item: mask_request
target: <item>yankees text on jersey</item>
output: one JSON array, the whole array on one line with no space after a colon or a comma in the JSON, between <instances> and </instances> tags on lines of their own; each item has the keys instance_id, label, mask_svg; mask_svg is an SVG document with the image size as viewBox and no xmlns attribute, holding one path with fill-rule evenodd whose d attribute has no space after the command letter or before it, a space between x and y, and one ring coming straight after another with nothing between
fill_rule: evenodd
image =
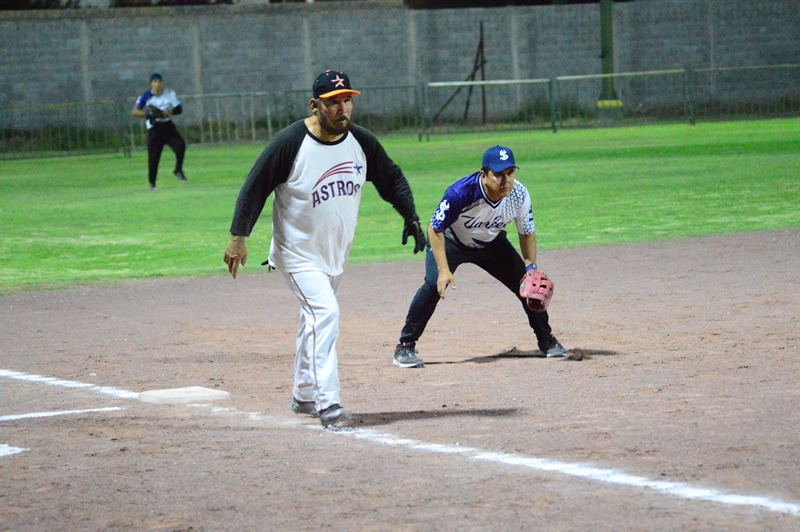
<instances>
[{"instance_id":1,"label":"yankees text on jersey","mask_svg":"<svg viewBox=\"0 0 800 532\"><path fill-rule=\"evenodd\" d=\"M445 237L460 245L471 248L481 248L491 243L510 222L514 220L519 234L531 234L535 232L535 225L531 205L531 201L527 188L517 180L510 194L496 202L489 201L483 189L479 171L454 182L445 192L444 196L431 219L431 225L437 233L445 232Z\"/></svg>"}]
</instances>

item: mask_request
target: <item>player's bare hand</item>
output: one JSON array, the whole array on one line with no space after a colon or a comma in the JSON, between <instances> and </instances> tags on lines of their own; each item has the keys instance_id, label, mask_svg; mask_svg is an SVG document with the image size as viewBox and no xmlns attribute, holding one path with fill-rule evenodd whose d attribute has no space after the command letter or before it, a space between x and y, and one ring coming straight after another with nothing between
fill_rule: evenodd
<instances>
[{"instance_id":1,"label":"player's bare hand","mask_svg":"<svg viewBox=\"0 0 800 532\"><path fill-rule=\"evenodd\" d=\"M234 279L236 278L239 266L245 266L247 257L247 250L244 236L232 235L225 252L224 259L225 262L228 266L229 271Z\"/></svg>"},{"instance_id":2,"label":"player's bare hand","mask_svg":"<svg viewBox=\"0 0 800 532\"><path fill-rule=\"evenodd\" d=\"M448 287L451 287L454 291L456 288L455 281L453 276L451 272L447 271L448 272L440 272L437 282L437 291L441 299L445 299L445 292Z\"/></svg>"}]
</instances>

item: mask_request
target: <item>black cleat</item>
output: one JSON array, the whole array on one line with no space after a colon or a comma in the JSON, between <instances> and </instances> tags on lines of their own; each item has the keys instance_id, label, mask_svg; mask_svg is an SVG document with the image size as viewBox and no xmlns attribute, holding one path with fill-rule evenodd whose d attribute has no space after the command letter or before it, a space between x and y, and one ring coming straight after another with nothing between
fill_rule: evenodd
<instances>
[{"instance_id":1,"label":"black cleat","mask_svg":"<svg viewBox=\"0 0 800 532\"><path fill-rule=\"evenodd\" d=\"M417 356L418 352L414 347L401 343L397 345L394 355L393 364L403 368L420 368L424 367L424 362Z\"/></svg>"},{"instance_id":2,"label":"black cleat","mask_svg":"<svg viewBox=\"0 0 800 532\"><path fill-rule=\"evenodd\" d=\"M563 347L560 343L555 337L551 337L545 348L541 348L541 351L545 354L547 358L552 358L565 357L568 353L567 349Z\"/></svg>"},{"instance_id":3,"label":"black cleat","mask_svg":"<svg viewBox=\"0 0 800 532\"><path fill-rule=\"evenodd\" d=\"M304 414L309 415L314 417L318 417L319 415L316 409L314 401L300 401L293 397L291 408L295 414Z\"/></svg>"},{"instance_id":4,"label":"black cleat","mask_svg":"<svg viewBox=\"0 0 800 532\"><path fill-rule=\"evenodd\" d=\"M337 403L319 412L320 421L323 427L327 427L345 422L351 418L352 414L349 410L347 410Z\"/></svg>"}]
</instances>

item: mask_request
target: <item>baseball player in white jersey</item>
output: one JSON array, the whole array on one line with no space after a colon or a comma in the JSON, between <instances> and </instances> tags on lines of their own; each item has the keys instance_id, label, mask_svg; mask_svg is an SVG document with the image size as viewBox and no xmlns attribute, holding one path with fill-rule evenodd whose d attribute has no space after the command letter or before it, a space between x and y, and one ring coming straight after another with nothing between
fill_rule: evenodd
<instances>
[{"instance_id":1,"label":"baseball player in white jersey","mask_svg":"<svg viewBox=\"0 0 800 532\"><path fill-rule=\"evenodd\" d=\"M176 160L174 175L182 182L188 182L183 170L183 165L186 148L186 144L172 121L171 117L182 113L182 106L174 90L165 89L162 76L157 72L150 75L150 89L146 91L136 100L132 113L133 117L145 118L148 135L148 177L151 191L157 191L156 182L159 163L164 146L168 144L175 154Z\"/></svg>"},{"instance_id":2,"label":"baseball player in white jersey","mask_svg":"<svg viewBox=\"0 0 800 532\"><path fill-rule=\"evenodd\" d=\"M240 264L245 265L247 254L245 239L251 232L269 195L273 193L272 234L268 260L270 267L281 271L289 287L300 303L300 321L297 337L292 410L299 414L318 415L323 426L342 423L351 416L341 405L336 344L339 332L339 306L335 295L353 242L362 188L367 181L372 182L382 198L391 203L405 221L402 243L414 238L414 253L424 250L425 236L416 213L411 189L400 168L390 159L377 139L370 131L351 123L353 96L361 93L351 88L347 74L329 70L320 74L314 82L309 103L312 115L278 132L259 157L239 193L231 226L231 236L224 259L234 279Z\"/></svg>"},{"instance_id":3,"label":"baseball player in white jersey","mask_svg":"<svg viewBox=\"0 0 800 532\"><path fill-rule=\"evenodd\" d=\"M418 356L416 344L448 287L455 288L454 272L461 263L472 263L483 269L508 288L519 298L519 284L526 271L536 268L536 247L535 224L528 189L515 179L516 166L512 150L503 146L494 146L484 152L481 170L457 181L448 188L432 217L427 231L429 243L426 256L426 270L425 279L412 301L394 355L393 364L402 367L423 367L424 363ZM567 351L552 334L547 312L534 312L520 299L541 350L548 358L565 356ZM522 257L507 239L505 227L512 221L515 225L519 236Z\"/></svg>"}]
</instances>

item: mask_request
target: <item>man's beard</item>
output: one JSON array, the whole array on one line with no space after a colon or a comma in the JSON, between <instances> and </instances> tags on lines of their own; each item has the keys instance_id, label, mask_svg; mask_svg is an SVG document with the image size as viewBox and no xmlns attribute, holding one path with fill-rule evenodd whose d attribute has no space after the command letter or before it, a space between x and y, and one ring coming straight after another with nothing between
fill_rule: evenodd
<instances>
[{"instance_id":1,"label":"man's beard","mask_svg":"<svg viewBox=\"0 0 800 532\"><path fill-rule=\"evenodd\" d=\"M332 122L326 118L320 117L319 123L321 128L329 135L335 135L342 134L348 131L350 123L350 118L345 118Z\"/></svg>"}]
</instances>

